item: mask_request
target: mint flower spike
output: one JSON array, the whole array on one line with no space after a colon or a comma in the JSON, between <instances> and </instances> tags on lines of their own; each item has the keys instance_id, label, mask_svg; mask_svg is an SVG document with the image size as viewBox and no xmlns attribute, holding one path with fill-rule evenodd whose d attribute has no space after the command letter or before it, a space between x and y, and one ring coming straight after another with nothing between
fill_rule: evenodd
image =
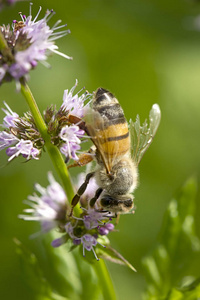
<instances>
[{"instance_id":1,"label":"mint flower spike","mask_svg":"<svg viewBox=\"0 0 200 300\"><path fill-rule=\"evenodd\" d=\"M81 141L80 138L84 136L85 132L84 130L78 129L80 128L76 125L67 126L69 125L67 125L62 128L60 133L59 136L65 143L60 148L61 153L63 153L67 158L71 158L74 160L78 160L78 157L75 152L81 149L80 145Z\"/></svg>"},{"instance_id":2,"label":"mint flower spike","mask_svg":"<svg viewBox=\"0 0 200 300\"><path fill-rule=\"evenodd\" d=\"M76 79L75 85L72 87L70 91L68 91L68 89L65 90L63 96L63 101L62 108L67 110L69 113L70 114L74 115L80 118L83 118L87 112L89 108L89 105L92 100L92 94L91 94L87 92L79 96L80 92L82 92L84 88L80 90L77 94L73 95L74 91L78 85L78 80ZM86 105L83 103L89 99L90 99L87 103Z\"/></svg>"},{"instance_id":3,"label":"mint flower spike","mask_svg":"<svg viewBox=\"0 0 200 300\"><path fill-rule=\"evenodd\" d=\"M1 125L4 129L0 134L0 150L7 148L6 153L9 157L8 162L15 158L21 155L28 160L32 158L33 159L39 159L41 151L42 143L39 147L35 147L34 141L35 140L31 141L28 136L28 131L23 132L21 127L22 125L22 119L20 119L18 114L12 111L10 107L4 102L6 109L2 107L2 109L6 115L3 120L3 124ZM37 140L38 138L37 131L32 130L33 139L35 135ZM26 124L29 130L31 127L27 120Z\"/></svg>"},{"instance_id":4,"label":"mint flower spike","mask_svg":"<svg viewBox=\"0 0 200 300\"><path fill-rule=\"evenodd\" d=\"M60 20L56 22L54 26L51 29L47 24L48 20L56 13L52 10L48 10L43 18L39 20L38 19L42 8L40 7L36 16L33 20L31 11L32 3L30 3L30 13L27 17L21 14L21 21L14 20L12 28L8 25L0 26L0 37L2 41L0 44L5 45L0 48L0 84L15 79L18 87L21 78L25 78L27 81L30 70L34 69L39 61L46 65L47 65L46 60L50 53L55 53L67 59L72 59L72 57L58 51L58 46L54 44L56 40L71 32L68 30L61 30L68 25L57 26L62 22Z\"/></svg>"},{"instance_id":5,"label":"mint flower spike","mask_svg":"<svg viewBox=\"0 0 200 300\"><path fill-rule=\"evenodd\" d=\"M45 188L36 183L35 187L36 193L28 197L28 200L24 202L32 208L23 210L26 214L19 215L18 217L25 220L30 221L39 221L41 224L42 232L47 232L54 228L58 228L62 226L63 222L66 222L67 208L67 199L66 195L64 191L58 182L56 182L51 172L48 172L48 179L50 184Z\"/></svg>"},{"instance_id":6,"label":"mint flower spike","mask_svg":"<svg viewBox=\"0 0 200 300\"><path fill-rule=\"evenodd\" d=\"M19 115L11 110L11 109L7 104L5 101L3 102L6 108L7 109L2 108L2 110L6 115L3 120L3 125L0 126L7 128L13 127L16 127L15 121L17 121L19 117Z\"/></svg>"},{"instance_id":7,"label":"mint flower spike","mask_svg":"<svg viewBox=\"0 0 200 300\"><path fill-rule=\"evenodd\" d=\"M69 115L71 114L80 118L83 118L86 114L89 108L90 103L92 94L86 92L79 95L83 90L82 88L78 93L74 95L74 91L78 84L78 80L76 80L75 84L70 91L66 90L64 92L63 99L63 103L58 111L67 113ZM59 138L64 142L61 143L60 150L62 154L64 154L67 160L69 159L78 160L77 154L81 148L80 143L82 138L89 138L85 135L85 131L79 128L78 123L77 125L71 124L70 126L66 125L62 127L59 134ZM89 99L90 99L86 105L85 102Z\"/></svg>"},{"instance_id":8,"label":"mint flower spike","mask_svg":"<svg viewBox=\"0 0 200 300\"><path fill-rule=\"evenodd\" d=\"M31 207L24 210L24 214L19 215L19 218L28 221L38 221L41 225L41 231L44 233L56 228L60 234L59 237L52 241L51 245L54 247L58 247L70 241L73 247L79 246L83 247L83 256L85 256L85 250L93 252L96 259L99 260L95 251L97 244L105 248L108 240L102 239L102 235L106 235L114 229L114 225L110 221L106 213L97 212L94 208L81 208L80 213L78 217L69 217L70 207L65 192L58 182L56 182L52 174L49 171L48 176L49 185L45 188L38 184L35 185L35 193L27 198L29 199L24 202ZM89 202L90 198L87 198L87 207ZM101 243L100 242L99 238L101 238Z\"/></svg>"}]
</instances>

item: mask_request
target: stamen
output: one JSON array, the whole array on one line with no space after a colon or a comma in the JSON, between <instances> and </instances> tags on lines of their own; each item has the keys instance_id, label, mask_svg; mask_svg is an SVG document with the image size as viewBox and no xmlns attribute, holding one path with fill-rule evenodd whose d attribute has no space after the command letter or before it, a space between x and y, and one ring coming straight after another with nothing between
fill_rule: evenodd
<instances>
[{"instance_id":1,"label":"stamen","mask_svg":"<svg viewBox=\"0 0 200 300\"><path fill-rule=\"evenodd\" d=\"M55 10L54 12L52 8L50 12L49 10L49 12L45 17L47 23L56 13Z\"/></svg>"},{"instance_id":2,"label":"stamen","mask_svg":"<svg viewBox=\"0 0 200 300\"><path fill-rule=\"evenodd\" d=\"M33 17L32 16L32 7L33 3L31 2L30 1L29 10L29 16Z\"/></svg>"},{"instance_id":3,"label":"stamen","mask_svg":"<svg viewBox=\"0 0 200 300\"><path fill-rule=\"evenodd\" d=\"M78 84L78 80L76 78L75 83L75 84L71 89L69 93L69 94L73 94L74 91Z\"/></svg>"},{"instance_id":4,"label":"stamen","mask_svg":"<svg viewBox=\"0 0 200 300\"><path fill-rule=\"evenodd\" d=\"M60 52L56 50L52 50L51 48L51 51L65 58L72 60L74 58L69 56L68 56L63 53Z\"/></svg>"},{"instance_id":5,"label":"stamen","mask_svg":"<svg viewBox=\"0 0 200 300\"><path fill-rule=\"evenodd\" d=\"M61 23L63 21L61 20L57 20L55 24L52 26L51 30L55 30L55 27Z\"/></svg>"},{"instance_id":6,"label":"stamen","mask_svg":"<svg viewBox=\"0 0 200 300\"><path fill-rule=\"evenodd\" d=\"M8 111L9 112L11 112L9 113L13 115L13 111L11 109L5 101L3 101L4 104ZM8 115L5 110L4 108L1 109Z\"/></svg>"},{"instance_id":7,"label":"stamen","mask_svg":"<svg viewBox=\"0 0 200 300\"><path fill-rule=\"evenodd\" d=\"M55 32L50 35L55 37L52 39L51 37L51 40L57 39L59 35L59 37L61 37L71 32L69 31L71 30L65 30L63 31Z\"/></svg>"},{"instance_id":8,"label":"stamen","mask_svg":"<svg viewBox=\"0 0 200 300\"><path fill-rule=\"evenodd\" d=\"M22 20L23 21L24 21L23 17L22 12L17 13L19 14Z\"/></svg>"},{"instance_id":9,"label":"stamen","mask_svg":"<svg viewBox=\"0 0 200 300\"><path fill-rule=\"evenodd\" d=\"M63 24L63 25L56 27L55 28L55 24L51 29L52 30L57 30L62 28L67 27L67 24ZM60 20L59 20L60 22L62 21ZM57 25L58 25L58 24L57 23Z\"/></svg>"},{"instance_id":10,"label":"stamen","mask_svg":"<svg viewBox=\"0 0 200 300\"><path fill-rule=\"evenodd\" d=\"M98 262L99 260L99 259L96 254L92 246L92 250L95 257Z\"/></svg>"},{"instance_id":11,"label":"stamen","mask_svg":"<svg viewBox=\"0 0 200 300\"><path fill-rule=\"evenodd\" d=\"M45 66L45 67L50 69L51 67L51 66L48 62L44 60L45 61L41 61L39 62Z\"/></svg>"},{"instance_id":12,"label":"stamen","mask_svg":"<svg viewBox=\"0 0 200 300\"><path fill-rule=\"evenodd\" d=\"M38 12L33 21L33 23L36 21L42 9L42 7L40 5Z\"/></svg>"}]
</instances>

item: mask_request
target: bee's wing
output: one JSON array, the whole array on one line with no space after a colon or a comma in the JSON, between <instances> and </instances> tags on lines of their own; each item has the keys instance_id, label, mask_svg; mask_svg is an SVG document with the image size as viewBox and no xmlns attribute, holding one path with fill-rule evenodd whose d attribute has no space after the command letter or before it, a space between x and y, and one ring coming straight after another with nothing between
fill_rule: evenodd
<instances>
[{"instance_id":1,"label":"bee's wing","mask_svg":"<svg viewBox=\"0 0 200 300\"><path fill-rule=\"evenodd\" d=\"M107 171L109 173L112 167L115 156L111 155L113 153L117 153L118 149L118 143L108 143L109 138L107 134L108 131L106 129L108 125L107 123L97 111L93 111L89 114L87 114L86 122L87 132L92 141L96 147L96 148L99 153Z\"/></svg>"},{"instance_id":2,"label":"bee's wing","mask_svg":"<svg viewBox=\"0 0 200 300\"><path fill-rule=\"evenodd\" d=\"M132 120L130 120L129 127L131 138L131 155L134 162L138 165L146 150L147 150L151 143L155 135L159 125L161 117L161 113L160 108L158 104L154 104L151 109L149 115L149 127L146 119L142 126L140 124L140 119L138 114L134 123Z\"/></svg>"}]
</instances>

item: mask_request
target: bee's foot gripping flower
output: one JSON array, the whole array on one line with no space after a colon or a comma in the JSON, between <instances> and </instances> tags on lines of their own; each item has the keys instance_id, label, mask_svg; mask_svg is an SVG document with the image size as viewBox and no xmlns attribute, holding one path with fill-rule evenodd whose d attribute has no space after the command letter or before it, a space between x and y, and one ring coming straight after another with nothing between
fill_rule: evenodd
<instances>
[{"instance_id":1,"label":"bee's foot gripping flower","mask_svg":"<svg viewBox=\"0 0 200 300\"><path fill-rule=\"evenodd\" d=\"M35 18L32 17L31 10L32 3L31 2L29 16L27 17L21 14L21 21L13 20L13 26L7 25L0 26L0 37L1 41L0 45L4 45L0 49L0 84L7 81L11 81L13 78L17 83L22 78L28 78L29 71L36 67L38 62L45 62L49 54L55 53L68 59L72 59L72 58L58 51L58 47L55 43L55 40L62 37L71 31L62 29L68 25L59 26L61 21L59 19L51 29L47 24L47 23L54 14L53 10L48 10L43 18L39 20L38 18L41 10L41 6Z\"/></svg>"}]
</instances>

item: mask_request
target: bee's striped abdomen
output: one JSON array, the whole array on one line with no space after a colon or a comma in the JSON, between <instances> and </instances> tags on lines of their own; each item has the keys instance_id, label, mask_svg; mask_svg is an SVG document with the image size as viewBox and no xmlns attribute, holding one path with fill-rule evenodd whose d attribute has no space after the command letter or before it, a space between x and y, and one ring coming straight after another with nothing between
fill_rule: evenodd
<instances>
[{"instance_id":1,"label":"bee's striped abdomen","mask_svg":"<svg viewBox=\"0 0 200 300\"><path fill-rule=\"evenodd\" d=\"M130 142L128 126L123 110L118 101L113 94L106 90L101 88L99 88L96 93L93 102L93 109L99 113L104 124L98 124L98 119L96 122L96 126L98 127L97 138L101 143L101 147L105 155L111 157L115 157L123 155L130 150Z\"/></svg>"}]
</instances>

